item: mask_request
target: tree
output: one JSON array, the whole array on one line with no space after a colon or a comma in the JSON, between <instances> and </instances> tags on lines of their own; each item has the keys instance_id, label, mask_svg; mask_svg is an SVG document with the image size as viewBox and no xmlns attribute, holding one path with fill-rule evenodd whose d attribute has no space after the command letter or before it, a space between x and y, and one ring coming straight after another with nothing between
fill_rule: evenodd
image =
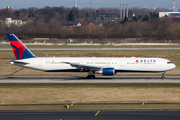
<instances>
[{"instance_id":1,"label":"tree","mask_svg":"<svg viewBox=\"0 0 180 120\"><path fill-rule=\"evenodd\" d=\"M14 14L17 19L19 16L20 11L19 13L19 11L15 11Z\"/></svg>"},{"instance_id":2,"label":"tree","mask_svg":"<svg viewBox=\"0 0 180 120\"><path fill-rule=\"evenodd\" d=\"M89 13L87 12L85 16L85 19L88 19L89 17Z\"/></svg>"},{"instance_id":3,"label":"tree","mask_svg":"<svg viewBox=\"0 0 180 120\"><path fill-rule=\"evenodd\" d=\"M133 18L133 21L137 21L137 19L135 15Z\"/></svg>"},{"instance_id":4,"label":"tree","mask_svg":"<svg viewBox=\"0 0 180 120\"><path fill-rule=\"evenodd\" d=\"M142 15L140 15L139 14L138 19L142 19Z\"/></svg>"},{"instance_id":5,"label":"tree","mask_svg":"<svg viewBox=\"0 0 180 120\"><path fill-rule=\"evenodd\" d=\"M34 14L32 14L27 16L29 17L27 18L34 17Z\"/></svg>"},{"instance_id":6,"label":"tree","mask_svg":"<svg viewBox=\"0 0 180 120\"><path fill-rule=\"evenodd\" d=\"M75 19L74 15L72 11L70 11L70 13L68 15L68 20L71 21L75 21Z\"/></svg>"},{"instance_id":7,"label":"tree","mask_svg":"<svg viewBox=\"0 0 180 120\"><path fill-rule=\"evenodd\" d=\"M79 9L74 7L70 10L73 11L74 18L77 19L79 18Z\"/></svg>"},{"instance_id":8,"label":"tree","mask_svg":"<svg viewBox=\"0 0 180 120\"><path fill-rule=\"evenodd\" d=\"M150 16L151 19L155 18L159 18L159 14L157 13L156 15L155 11L153 14L151 11Z\"/></svg>"},{"instance_id":9,"label":"tree","mask_svg":"<svg viewBox=\"0 0 180 120\"><path fill-rule=\"evenodd\" d=\"M149 21L149 19L148 15L146 15L143 17L143 21Z\"/></svg>"},{"instance_id":10,"label":"tree","mask_svg":"<svg viewBox=\"0 0 180 120\"><path fill-rule=\"evenodd\" d=\"M128 19L125 15L124 22L127 22L128 20Z\"/></svg>"}]
</instances>

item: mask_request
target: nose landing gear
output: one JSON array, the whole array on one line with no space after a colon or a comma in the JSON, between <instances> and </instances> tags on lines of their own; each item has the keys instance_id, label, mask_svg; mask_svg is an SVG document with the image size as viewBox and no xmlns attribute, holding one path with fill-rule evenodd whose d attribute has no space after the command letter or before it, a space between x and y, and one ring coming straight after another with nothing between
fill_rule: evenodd
<instances>
[{"instance_id":1,"label":"nose landing gear","mask_svg":"<svg viewBox=\"0 0 180 120\"><path fill-rule=\"evenodd\" d=\"M162 79L166 78L164 77L165 73L166 72L162 72L161 80Z\"/></svg>"}]
</instances>

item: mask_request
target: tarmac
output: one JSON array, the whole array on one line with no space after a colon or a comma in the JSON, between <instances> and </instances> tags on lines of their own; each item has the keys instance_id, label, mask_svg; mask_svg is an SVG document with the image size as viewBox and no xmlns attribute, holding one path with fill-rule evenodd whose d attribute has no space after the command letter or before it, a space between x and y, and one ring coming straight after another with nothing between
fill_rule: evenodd
<instances>
[{"instance_id":1,"label":"tarmac","mask_svg":"<svg viewBox=\"0 0 180 120\"><path fill-rule=\"evenodd\" d=\"M171 110L165 110L159 109L161 110L6 110L0 111L0 119L3 120L179 120L180 118L180 110L175 109Z\"/></svg>"},{"instance_id":2,"label":"tarmac","mask_svg":"<svg viewBox=\"0 0 180 120\"><path fill-rule=\"evenodd\" d=\"M0 83L180 83L180 77L165 77L165 79L161 79L159 75L159 77L150 76L148 77L109 77L99 76L94 79L86 79L86 77L0 77Z\"/></svg>"},{"instance_id":3,"label":"tarmac","mask_svg":"<svg viewBox=\"0 0 180 120\"><path fill-rule=\"evenodd\" d=\"M180 48L178 47L167 47L157 48L153 47L145 48L64 48L58 47L60 48L28 48L31 50L179 50ZM10 48L0 48L0 50L3 50L1 51L6 50L13 50Z\"/></svg>"}]
</instances>

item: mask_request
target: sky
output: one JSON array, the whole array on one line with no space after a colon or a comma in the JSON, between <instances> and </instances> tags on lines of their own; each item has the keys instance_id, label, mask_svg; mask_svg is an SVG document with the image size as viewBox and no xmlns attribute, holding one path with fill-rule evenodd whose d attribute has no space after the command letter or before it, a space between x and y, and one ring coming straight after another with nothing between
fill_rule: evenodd
<instances>
[{"instance_id":1,"label":"sky","mask_svg":"<svg viewBox=\"0 0 180 120\"><path fill-rule=\"evenodd\" d=\"M114 8L115 7L119 8L120 4L128 4L129 7L136 7L145 8L143 7L150 8L163 8L172 9L173 7L173 0L77 0L78 2L78 8L89 7L95 8L106 7L110 7ZM3 9L7 7L7 6L11 6L14 9L28 8L31 7L44 8L45 6L56 7L62 6L66 7L70 7L70 8L75 6L75 0L0 0L0 9ZM180 8L180 0L176 0L176 9Z\"/></svg>"}]
</instances>

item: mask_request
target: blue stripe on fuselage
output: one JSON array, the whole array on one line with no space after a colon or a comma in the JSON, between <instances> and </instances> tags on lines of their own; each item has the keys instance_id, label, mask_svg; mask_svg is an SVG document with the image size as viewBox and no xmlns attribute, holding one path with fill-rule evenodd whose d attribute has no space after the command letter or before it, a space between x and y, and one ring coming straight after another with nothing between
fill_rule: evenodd
<instances>
[{"instance_id":1,"label":"blue stripe on fuselage","mask_svg":"<svg viewBox=\"0 0 180 120\"><path fill-rule=\"evenodd\" d=\"M82 72L82 69L61 69L59 70L48 70L45 72Z\"/></svg>"},{"instance_id":2,"label":"blue stripe on fuselage","mask_svg":"<svg viewBox=\"0 0 180 120\"><path fill-rule=\"evenodd\" d=\"M88 72L86 71L82 71L82 69L61 69L59 70L48 70L45 72ZM152 73L150 72L154 73L161 72L165 72L163 71L145 71L131 70L115 70L116 74L118 72L143 72Z\"/></svg>"}]
</instances>

